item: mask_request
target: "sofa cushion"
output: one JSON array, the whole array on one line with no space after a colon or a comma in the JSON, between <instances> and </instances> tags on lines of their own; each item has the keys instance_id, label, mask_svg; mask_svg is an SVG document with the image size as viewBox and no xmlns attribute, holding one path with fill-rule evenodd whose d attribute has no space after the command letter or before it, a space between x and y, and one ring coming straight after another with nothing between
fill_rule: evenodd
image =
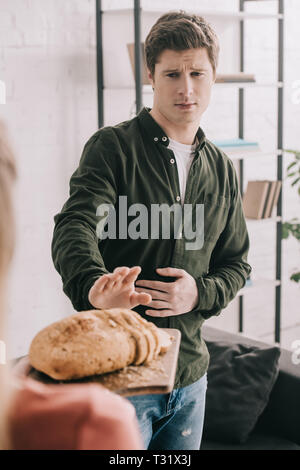
<instances>
[{"instance_id":1,"label":"sofa cushion","mask_svg":"<svg viewBox=\"0 0 300 470\"><path fill-rule=\"evenodd\" d=\"M210 354L210 363L207 374L208 382L205 417L203 433L203 439L211 440L226 443L245 443L268 402L269 396L277 377L279 369L278 362L281 350L276 346L259 347L237 343L224 340L214 341L205 340Z\"/></svg>"}]
</instances>

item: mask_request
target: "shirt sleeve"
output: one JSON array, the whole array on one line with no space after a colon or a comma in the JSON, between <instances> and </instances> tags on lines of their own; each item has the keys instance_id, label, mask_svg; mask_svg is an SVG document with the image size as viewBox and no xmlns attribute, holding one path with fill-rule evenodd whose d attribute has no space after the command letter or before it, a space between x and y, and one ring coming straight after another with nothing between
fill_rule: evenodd
<instances>
[{"instance_id":1,"label":"shirt sleeve","mask_svg":"<svg viewBox=\"0 0 300 470\"><path fill-rule=\"evenodd\" d=\"M95 308L88 302L88 292L95 281L102 275L108 273L98 246L97 225L100 220L97 214L97 209L101 204L115 205L117 191L116 164L113 152L113 143L109 128L104 128L91 137L85 146L80 161L79 166L70 179L70 195L60 212L54 218L55 223L51 248L54 265L56 269L61 276L63 284L63 290L70 299L76 311L81 311Z\"/></svg>"},{"instance_id":2,"label":"shirt sleeve","mask_svg":"<svg viewBox=\"0 0 300 470\"><path fill-rule=\"evenodd\" d=\"M198 291L198 303L194 310L199 311L205 320L214 315L219 315L224 308L234 299L238 292L245 284L247 278L252 270L251 266L248 264L247 259L249 248L249 239L236 172L231 161L228 160L230 165L233 177L232 201L228 215L226 225L217 242L213 250L210 261L208 274L195 279Z\"/></svg>"},{"instance_id":3,"label":"shirt sleeve","mask_svg":"<svg viewBox=\"0 0 300 470\"><path fill-rule=\"evenodd\" d=\"M18 379L17 387L9 415L9 429L13 450L111 450L126 449L143 450L142 442L134 407L128 400L111 392L98 384L43 384L29 378Z\"/></svg>"}]
</instances>

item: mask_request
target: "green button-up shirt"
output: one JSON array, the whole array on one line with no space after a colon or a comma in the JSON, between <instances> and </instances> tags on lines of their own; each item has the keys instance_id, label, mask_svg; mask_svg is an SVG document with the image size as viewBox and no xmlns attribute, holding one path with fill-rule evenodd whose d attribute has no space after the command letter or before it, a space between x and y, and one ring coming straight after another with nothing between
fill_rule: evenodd
<instances>
[{"instance_id":1,"label":"green button-up shirt","mask_svg":"<svg viewBox=\"0 0 300 470\"><path fill-rule=\"evenodd\" d=\"M190 205L195 221L197 208L204 207L203 243L188 250L183 225L182 236L176 234L174 218L170 217L170 232L173 237L157 236L151 238L151 206L165 204L170 207L179 204L180 187L176 163L172 150L168 149L169 138L149 113L150 108L143 108L141 112L131 120L99 129L86 143L78 167L70 179L70 196L59 213L54 218L55 224L52 245L52 256L55 267L62 277L63 289L77 311L81 311L95 308L88 302L88 293L95 280L119 266L141 266L142 270L137 279L158 280L164 282L175 282L173 277L160 276L155 269L159 267L173 267L183 269L195 278L198 291L198 303L192 311L180 315L165 317L151 317L144 313L148 306L139 305L133 309L148 320L163 328L175 328L181 330L181 342L174 388L186 386L196 381L206 372L209 362L209 354L201 333L201 327L205 319L220 313L244 286L251 269L247 261L249 241L236 174L232 161L218 148L205 137L203 130L199 127L197 133L198 143L188 175L184 203ZM135 203L142 204L147 208L149 216L148 237L143 226L140 237L130 237L124 229L124 223L119 222L119 208L128 226L139 214L129 211ZM116 235L105 238L99 228L101 219L99 209L105 204L115 208Z\"/></svg>"}]
</instances>

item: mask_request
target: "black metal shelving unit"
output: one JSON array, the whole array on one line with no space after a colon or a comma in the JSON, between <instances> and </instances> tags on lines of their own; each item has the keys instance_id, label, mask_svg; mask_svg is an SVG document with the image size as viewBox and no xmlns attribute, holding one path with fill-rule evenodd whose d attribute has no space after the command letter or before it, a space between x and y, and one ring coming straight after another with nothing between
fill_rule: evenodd
<instances>
[{"instance_id":1,"label":"black metal shelving unit","mask_svg":"<svg viewBox=\"0 0 300 470\"><path fill-rule=\"evenodd\" d=\"M278 90L277 97L277 179L282 181L283 167L282 155L283 149L283 92L284 94L283 82L284 72L283 68L284 48L284 0L276 0L278 5L278 78L277 86ZM281 319L281 261L282 249L281 244L282 238L281 234L282 228L282 190L279 196L277 207L276 232L276 259L275 288L275 331L274 338L275 342L280 343ZM142 79L141 29L141 16L142 12L140 0L133 0L134 30L135 52L135 80L136 114L142 109L143 105L142 90L143 92ZM97 85L98 107L98 124L99 128L104 127L104 92L103 69L103 49L102 26L103 13L101 0L96 0L96 24L97 46ZM245 89L241 83L238 88L238 137L243 139L244 135L245 104L244 106ZM244 17L240 15L240 71L244 72L245 43L244 26ZM243 332L244 306L244 295L239 295L239 331ZM239 161L239 174L241 195L243 194L244 166L242 157ZM269 0L239 0L239 13L245 13L245 3L252 1L263 2Z\"/></svg>"},{"instance_id":2,"label":"black metal shelving unit","mask_svg":"<svg viewBox=\"0 0 300 470\"><path fill-rule=\"evenodd\" d=\"M102 21L103 13L101 0L96 0L96 22L97 66L97 87L98 109L98 127L101 128L104 124L104 90L103 67L103 48L102 25ZM141 11L140 0L134 0L134 6L133 10L134 18L134 33L135 55L135 78L136 114L143 108L142 91L142 62L141 39Z\"/></svg>"},{"instance_id":3,"label":"black metal shelving unit","mask_svg":"<svg viewBox=\"0 0 300 470\"><path fill-rule=\"evenodd\" d=\"M284 56L284 0L277 0L278 8L278 68L277 119L277 180L282 181L283 167L282 157L283 145L283 92L284 64L283 60ZM281 267L282 245L282 191L280 191L277 207L276 236L276 267L275 280L278 281L278 285L275 285L275 318L274 341L280 344L281 320ZM238 102L239 112L239 123L238 134L240 139L244 137L244 88L239 88L239 98ZM244 72L244 55L245 51L244 28L244 20L240 20L240 71ZM239 332L243 332L243 315L244 299L242 294L239 298ZM239 171L240 175L240 188L241 196L243 193L244 169L242 158L241 158ZM239 0L239 11L244 12L246 2L254 0Z\"/></svg>"}]
</instances>

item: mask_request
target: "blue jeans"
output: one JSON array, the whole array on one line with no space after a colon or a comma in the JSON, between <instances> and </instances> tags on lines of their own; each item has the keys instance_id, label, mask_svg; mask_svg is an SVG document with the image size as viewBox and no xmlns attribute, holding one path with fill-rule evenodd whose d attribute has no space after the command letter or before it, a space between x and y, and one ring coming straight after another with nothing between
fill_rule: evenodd
<instances>
[{"instance_id":1,"label":"blue jeans","mask_svg":"<svg viewBox=\"0 0 300 470\"><path fill-rule=\"evenodd\" d=\"M144 442L145 449L154 450L199 450L202 437L205 407L205 401L207 385L207 373L197 381L190 385L181 388L175 389L169 394L155 394L127 397L128 400L134 405L142 438Z\"/></svg>"}]
</instances>

